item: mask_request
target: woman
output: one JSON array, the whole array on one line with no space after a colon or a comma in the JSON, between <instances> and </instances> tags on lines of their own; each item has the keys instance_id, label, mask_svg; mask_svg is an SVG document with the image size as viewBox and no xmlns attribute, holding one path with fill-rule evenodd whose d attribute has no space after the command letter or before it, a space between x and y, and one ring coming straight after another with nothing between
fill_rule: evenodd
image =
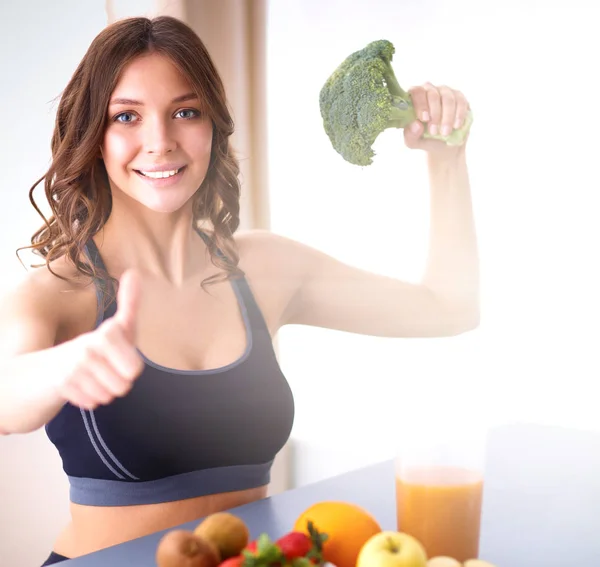
<instances>
[{"instance_id":1,"label":"woman","mask_svg":"<svg viewBox=\"0 0 600 567\"><path fill-rule=\"evenodd\" d=\"M43 426L60 453L71 487L71 521L61 532L45 565L82 555L265 497L273 458L288 440L294 416L293 396L273 353L272 338L284 324L302 324L389 337L447 336L469 331L478 325L477 258L464 145L456 149L421 137L425 128L444 131L461 125L469 106L460 92L427 84L411 91L419 119L404 133L407 146L427 151L432 201L430 261L421 284L415 285L358 270L300 243L260 230L239 234L239 170L228 141L234 130L221 81L200 39L184 24L170 17L125 19L106 28L93 42L61 97L52 143L53 161L43 180L53 215L33 237L31 247L45 259L45 268L32 271L4 300L0 320L3 368L0 377L0 429L4 434L32 432Z\"/></svg>"}]
</instances>

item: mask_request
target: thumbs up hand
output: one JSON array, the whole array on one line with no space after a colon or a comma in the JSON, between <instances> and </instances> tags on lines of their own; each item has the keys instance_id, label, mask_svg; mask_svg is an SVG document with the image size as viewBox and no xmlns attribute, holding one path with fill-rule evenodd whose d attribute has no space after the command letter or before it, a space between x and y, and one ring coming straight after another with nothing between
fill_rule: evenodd
<instances>
[{"instance_id":1,"label":"thumbs up hand","mask_svg":"<svg viewBox=\"0 0 600 567\"><path fill-rule=\"evenodd\" d=\"M122 275L117 296L117 313L111 318L106 320L93 331L81 335L64 345L68 348L63 349L66 372L61 373L61 383L57 385L58 392L66 401L84 409L94 409L100 405L107 405L117 397L125 396L130 390L144 368L144 363L136 347L136 335L137 319L141 297L141 282L139 274L131 269Z\"/></svg>"}]
</instances>

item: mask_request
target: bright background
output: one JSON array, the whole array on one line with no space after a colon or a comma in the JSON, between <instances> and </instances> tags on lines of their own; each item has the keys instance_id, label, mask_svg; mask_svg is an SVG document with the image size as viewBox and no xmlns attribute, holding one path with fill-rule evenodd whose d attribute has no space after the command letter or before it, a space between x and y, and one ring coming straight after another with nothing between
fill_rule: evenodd
<instances>
[{"instance_id":1,"label":"bright background","mask_svg":"<svg viewBox=\"0 0 600 567\"><path fill-rule=\"evenodd\" d=\"M428 81L458 88L467 95L475 116L468 155L481 258L482 290L482 324L477 331L453 338L404 340L372 338L309 328L284 328L279 337L281 361L294 388L299 409L294 430L297 481L303 483L393 454L397 433L424 416L443 425L450 410L453 419L484 426L515 419L596 429L600 424L594 392L599 368L595 354L598 342L599 282L596 258L600 232L598 228L598 98L600 74L596 60L600 45L589 5L581 0L568 3L534 1L419 0L352 2L332 0L285 0L270 3L268 68L269 152L272 229L327 251L353 265L416 281L422 272L427 244L428 187L423 155L405 148L400 131L387 131L376 141L377 159L368 169L347 164L331 147L322 127L317 93L330 73L345 57L375 39L389 39L397 48L393 63L399 81L405 88Z\"/></svg>"},{"instance_id":2,"label":"bright background","mask_svg":"<svg viewBox=\"0 0 600 567\"><path fill-rule=\"evenodd\" d=\"M482 265L482 323L478 330L455 338L399 340L357 336L326 330L291 327L282 330L277 341L281 363L296 396L297 414L291 442L293 482L297 486L393 455L400 432L415 429L419 419L445 427L448 419L479 428L513 419L600 430L596 395L600 275L596 267L600 230L598 221L598 107L600 43L591 5L586 0L558 1L395 0L271 0L268 15L268 174L272 230L319 248L360 267L413 280L421 275L427 246L427 179L423 156L404 148L400 131L388 131L378 139L376 164L365 169L347 164L332 149L322 129L317 94L330 72L349 54L375 39L386 38L396 45L394 65L400 83L406 87L426 81L453 86L468 95L475 117L468 154ZM13 252L27 241L40 222L26 195L32 183L47 169L56 98L92 40L106 24L105 2L97 0L28 1L0 3L0 189L4 201L0 209L0 288L11 286L23 271ZM66 482L57 456L42 430L30 435L0 438L0 564L36 567L66 516ZM144 13L152 1L117 1L127 13ZM26 534L27 547L15 543Z\"/></svg>"}]
</instances>

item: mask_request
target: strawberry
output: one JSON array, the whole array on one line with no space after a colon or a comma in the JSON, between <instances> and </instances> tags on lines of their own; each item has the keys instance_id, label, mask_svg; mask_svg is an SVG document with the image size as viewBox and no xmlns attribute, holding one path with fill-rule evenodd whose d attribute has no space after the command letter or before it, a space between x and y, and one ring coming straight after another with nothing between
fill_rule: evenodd
<instances>
[{"instance_id":1,"label":"strawberry","mask_svg":"<svg viewBox=\"0 0 600 567\"><path fill-rule=\"evenodd\" d=\"M257 553L258 547L258 541L256 540L252 540L254 541L249 542L245 548L243 549L253 553Z\"/></svg>"},{"instance_id":2,"label":"strawberry","mask_svg":"<svg viewBox=\"0 0 600 567\"><path fill-rule=\"evenodd\" d=\"M281 563L285 559L278 545L271 541L267 533L263 533L254 541L249 542L246 547L241 551L245 559L244 565L239 567L281 567Z\"/></svg>"},{"instance_id":3,"label":"strawberry","mask_svg":"<svg viewBox=\"0 0 600 567\"><path fill-rule=\"evenodd\" d=\"M227 559L219 564L219 567L242 567L243 564L245 560L245 558L242 554L237 556L231 557Z\"/></svg>"},{"instance_id":4,"label":"strawberry","mask_svg":"<svg viewBox=\"0 0 600 567\"><path fill-rule=\"evenodd\" d=\"M281 537L275 542L279 547L287 560L290 561L295 558L304 557L311 551L313 544L310 538L305 534L301 532L291 532Z\"/></svg>"}]
</instances>

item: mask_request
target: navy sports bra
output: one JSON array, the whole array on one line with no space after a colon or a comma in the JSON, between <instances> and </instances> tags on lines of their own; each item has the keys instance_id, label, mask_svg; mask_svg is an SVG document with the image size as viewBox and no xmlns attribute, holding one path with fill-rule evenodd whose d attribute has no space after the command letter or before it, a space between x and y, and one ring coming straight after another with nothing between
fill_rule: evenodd
<instances>
[{"instance_id":1,"label":"navy sports bra","mask_svg":"<svg viewBox=\"0 0 600 567\"><path fill-rule=\"evenodd\" d=\"M74 503L98 506L119 506L165 502L224 492L254 488L268 483L273 459L289 438L294 418L293 395L276 359L269 331L245 278L230 279L237 298L246 327L247 349L237 361L217 369L192 371L169 369L144 358L144 369L128 394L94 410L84 410L67 403L45 427L49 439L57 448L70 484L70 498ZM116 301L103 311L103 282L96 282L98 305L96 326L116 313ZM92 262L105 268L95 243L90 239L86 250Z\"/></svg>"}]
</instances>

